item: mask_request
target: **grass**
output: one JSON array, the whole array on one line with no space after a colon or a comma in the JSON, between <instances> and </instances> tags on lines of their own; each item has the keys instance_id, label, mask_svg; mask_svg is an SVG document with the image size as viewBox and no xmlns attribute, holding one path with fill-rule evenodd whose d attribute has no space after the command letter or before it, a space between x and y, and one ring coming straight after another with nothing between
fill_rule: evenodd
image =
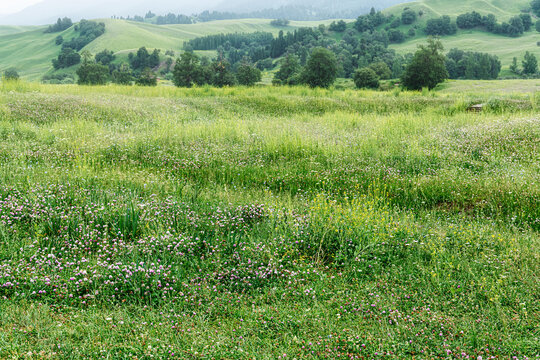
<instances>
[{"instance_id":1,"label":"grass","mask_svg":"<svg viewBox=\"0 0 540 360\"><path fill-rule=\"evenodd\" d=\"M429 358L532 358L538 354L540 189L538 180L539 97L534 93L493 93L488 90L465 94L455 82L442 91L421 93L320 90L284 87L215 89L57 86L18 82L0 85L0 358L214 358L218 359ZM483 113L468 113L469 104L487 103Z\"/></svg>"}]
</instances>

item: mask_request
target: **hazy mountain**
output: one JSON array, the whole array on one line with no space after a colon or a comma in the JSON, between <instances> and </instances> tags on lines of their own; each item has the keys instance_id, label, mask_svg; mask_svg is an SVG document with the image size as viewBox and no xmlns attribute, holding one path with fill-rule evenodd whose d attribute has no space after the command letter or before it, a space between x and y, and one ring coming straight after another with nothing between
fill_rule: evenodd
<instances>
[{"instance_id":1,"label":"hazy mountain","mask_svg":"<svg viewBox=\"0 0 540 360\"><path fill-rule=\"evenodd\" d=\"M276 0L271 2L260 0L200 0L196 1L188 0L90 0L44 0L39 3L31 6L18 13L7 16L0 17L0 24L11 25L39 25L53 23L59 17L69 16L76 21L82 18L107 18L113 15L122 16L144 15L149 9L158 14L165 14L170 12L186 14L188 15L206 10L226 11L240 13L244 13L271 8L278 8L284 6L299 6L322 10L326 13L355 14L365 13L372 7L379 9L406 1L406 0Z\"/></svg>"}]
</instances>

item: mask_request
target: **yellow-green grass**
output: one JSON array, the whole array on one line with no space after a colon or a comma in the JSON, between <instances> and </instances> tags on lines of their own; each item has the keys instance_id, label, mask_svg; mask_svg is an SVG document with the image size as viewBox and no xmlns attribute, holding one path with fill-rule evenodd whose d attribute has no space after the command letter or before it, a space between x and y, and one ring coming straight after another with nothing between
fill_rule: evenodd
<instances>
[{"instance_id":1,"label":"yellow-green grass","mask_svg":"<svg viewBox=\"0 0 540 360\"><path fill-rule=\"evenodd\" d=\"M538 354L539 283L540 195L538 151L540 98L529 92L502 94L486 91L464 94L461 88L450 87L443 93L344 91L281 87L249 88L98 87L58 86L19 82L0 84L0 358L91 358L268 359L381 358L467 358L532 358ZM486 103L483 113L471 113L466 109L474 103Z\"/></svg>"},{"instance_id":2,"label":"yellow-green grass","mask_svg":"<svg viewBox=\"0 0 540 360\"><path fill-rule=\"evenodd\" d=\"M438 87L437 91L441 93L485 93L498 94L521 93L527 93L536 94L540 93L540 79L531 79L529 80L456 80L458 81L451 80L446 82Z\"/></svg>"}]
</instances>

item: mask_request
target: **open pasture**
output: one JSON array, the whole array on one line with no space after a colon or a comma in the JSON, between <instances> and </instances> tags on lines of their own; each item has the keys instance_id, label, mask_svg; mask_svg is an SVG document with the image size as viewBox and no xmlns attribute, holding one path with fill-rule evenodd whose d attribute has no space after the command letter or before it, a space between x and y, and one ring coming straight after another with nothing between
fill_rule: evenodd
<instances>
[{"instance_id":1,"label":"open pasture","mask_svg":"<svg viewBox=\"0 0 540 360\"><path fill-rule=\"evenodd\" d=\"M0 85L0 358L265 359L405 358L429 359L534 358L540 353L539 329L540 133L540 97L534 93L493 94L453 91L421 93L320 90L282 87L216 89L53 86L19 82ZM469 105L486 103L483 113L467 112Z\"/></svg>"}]
</instances>

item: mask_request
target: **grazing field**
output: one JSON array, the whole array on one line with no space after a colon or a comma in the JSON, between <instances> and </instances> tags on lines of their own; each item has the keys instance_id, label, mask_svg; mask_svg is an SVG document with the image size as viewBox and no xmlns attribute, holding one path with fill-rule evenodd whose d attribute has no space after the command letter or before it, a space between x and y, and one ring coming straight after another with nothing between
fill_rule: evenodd
<instances>
[{"instance_id":1,"label":"grazing field","mask_svg":"<svg viewBox=\"0 0 540 360\"><path fill-rule=\"evenodd\" d=\"M283 359L390 358L444 359L535 358L540 352L539 331L540 131L538 93L495 94L487 92L465 95L448 87L445 93L368 92L265 87L248 89L101 87L51 86L9 82L0 86L0 358L76 358ZM468 113L469 105L486 103L483 113Z\"/></svg>"}]
</instances>

